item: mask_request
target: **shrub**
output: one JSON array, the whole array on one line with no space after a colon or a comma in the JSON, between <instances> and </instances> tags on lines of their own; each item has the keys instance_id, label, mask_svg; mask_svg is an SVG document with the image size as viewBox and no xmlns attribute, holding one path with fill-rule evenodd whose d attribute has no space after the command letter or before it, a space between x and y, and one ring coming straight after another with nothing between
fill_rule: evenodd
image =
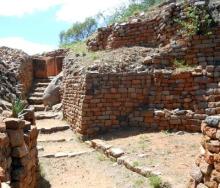
<instances>
[{"instance_id":1,"label":"shrub","mask_svg":"<svg viewBox=\"0 0 220 188\"><path fill-rule=\"evenodd\" d=\"M162 181L160 177L155 175L150 177L149 178L150 185L154 188L161 188L162 184Z\"/></svg>"},{"instance_id":2,"label":"shrub","mask_svg":"<svg viewBox=\"0 0 220 188\"><path fill-rule=\"evenodd\" d=\"M19 99L15 99L17 100L13 101L12 106L12 115L14 118L18 118L22 111L24 110L25 106L23 102Z\"/></svg>"},{"instance_id":3,"label":"shrub","mask_svg":"<svg viewBox=\"0 0 220 188\"><path fill-rule=\"evenodd\" d=\"M188 36L199 35L209 35L213 33L210 30L212 26L214 23L214 21L207 8L205 7L194 6L192 5L187 1L185 1L184 8L185 18L183 19L175 19L174 21L180 25L180 32L184 35Z\"/></svg>"}]
</instances>

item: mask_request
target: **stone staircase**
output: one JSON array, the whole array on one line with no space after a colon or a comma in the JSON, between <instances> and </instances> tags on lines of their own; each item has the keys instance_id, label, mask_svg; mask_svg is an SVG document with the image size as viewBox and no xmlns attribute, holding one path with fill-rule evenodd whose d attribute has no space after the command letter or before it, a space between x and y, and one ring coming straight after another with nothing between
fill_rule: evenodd
<instances>
[{"instance_id":1,"label":"stone staircase","mask_svg":"<svg viewBox=\"0 0 220 188\"><path fill-rule=\"evenodd\" d=\"M32 91L30 94L28 99L29 105L32 105L35 109L35 113L36 119L50 119L56 117L56 114L52 112L48 111L45 110L45 107L43 103L43 95L45 90L51 81L54 77L50 77L46 79L35 79L33 86Z\"/></svg>"},{"instance_id":2,"label":"stone staircase","mask_svg":"<svg viewBox=\"0 0 220 188\"><path fill-rule=\"evenodd\" d=\"M28 99L29 104L35 107L35 111L44 111L45 109L44 105L43 104L43 95L44 91L47 87L51 81L52 79L53 78L49 78L47 79L35 79L35 81L33 85L32 91Z\"/></svg>"}]
</instances>

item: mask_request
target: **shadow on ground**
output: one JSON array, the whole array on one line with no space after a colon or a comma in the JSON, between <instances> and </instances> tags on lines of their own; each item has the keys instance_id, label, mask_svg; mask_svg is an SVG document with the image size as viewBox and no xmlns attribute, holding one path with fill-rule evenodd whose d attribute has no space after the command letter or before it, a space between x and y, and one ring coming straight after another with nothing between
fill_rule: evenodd
<instances>
[{"instance_id":1,"label":"shadow on ground","mask_svg":"<svg viewBox=\"0 0 220 188\"><path fill-rule=\"evenodd\" d=\"M141 134L146 133L159 132L156 130L150 130L146 128L126 127L128 128L123 128L112 130L110 130L110 131L103 134L99 136L97 136L97 138L108 141L109 140L120 138L126 138L131 136L135 136Z\"/></svg>"},{"instance_id":2,"label":"shadow on ground","mask_svg":"<svg viewBox=\"0 0 220 188\"><path fill-rule=\"evenodd\" d=\"M51 188L52 187L49 181L45 179L45 177L40 176L38 182L37 188Z\"/></svg>"}]
</instances>

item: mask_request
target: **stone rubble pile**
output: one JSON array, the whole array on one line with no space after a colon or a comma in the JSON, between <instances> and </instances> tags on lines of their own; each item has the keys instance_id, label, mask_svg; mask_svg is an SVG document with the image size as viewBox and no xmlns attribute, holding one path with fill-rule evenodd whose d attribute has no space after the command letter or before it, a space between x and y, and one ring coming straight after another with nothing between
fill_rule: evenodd
<instances>
[{"instance_id":1,"label":"stone rubble pile","mask_svg":"<svg viewBox=\"0 0 220 188\"><path fill-rule=\"evenodd\" d=\"M188 188L219 188L220 184L220 116L209 116L203 122L201 128L203 135L201 143L200 154L197 159L192 169L191 174L191 179Z\"/></svg>"},{"instance_id":2,"label":"stone rubble pile","mask_svg":"<svg viewBox=\"0 0 220 188\"><path fill-rule=\"evenodd\" d=\"M216 22L216 26L209 28L212 33L211 36L197 35L189 38L179 33L180 27L175 20L184 18L184 3L176 3L176 1L172 1L172 3L166 3L159 7L151 13L146 13L152 15L147 17L141 16L138 18L133 18L128 22L107 26L109 27L99 29L96 37L88 40L87 45L89 50L93 51L97 51L109 49L115 49L123 47L143 46L146 47L154 48L150 54L146 54L147 61L145 65L153 65L157 66L159 65L170 66L175 59L180 59L186 61L187 64L191 65L195 65L199 64L203 66L210 64L219 64L219 45L220 27L219 23L220 19L218 18L220 14L220 3L214 4L210 3L209 7L204 7L204 9L208 8L211 13L215 12L213 18ZM202 6L206 6L205 1L194 2Z\"/></svg>"},{"instance_id":3,"label":"stone rubble pile","mask_svg":"<svg viewBox=\"0 0 220 188\"><path fill-rule=\"evenodd\" d=\"M0 98L7 101L12 102L19 95L23 96L27 95L31 86L33 77L32 62L29 56L25 53L23 51L10 48L6 47L0 47L0 83L1 81L0 88Z\"/></svg>"},{"instance_id":4,"label":"stone rubble pile","mask_svg":"<svg viewBox=\"0 0 220 188\"><path fill-rule=\"evenodd\" d=\"M1 158L0 163L0 182L10 182L10 187L23 188L35 188L37 184L38 172L38 166L37 145L37 141L38 131L36 126L31 125L31 123L27 121L12 118L4 120L5 124L1 123L0 144L0 154Z\"/></svg>"}]
</instances>

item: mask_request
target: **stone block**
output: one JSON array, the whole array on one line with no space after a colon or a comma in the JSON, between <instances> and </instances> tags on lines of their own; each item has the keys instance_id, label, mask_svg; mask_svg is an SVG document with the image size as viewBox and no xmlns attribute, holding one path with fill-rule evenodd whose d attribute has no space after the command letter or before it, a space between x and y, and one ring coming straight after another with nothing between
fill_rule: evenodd
<instances>
[{"instance_id":1,"label":"stone block","mask_svg":"<svg viewBox=\"0 0 220 188\"><path fill-rule=\"evenodd\" d=\"M25 125L25 121L19 119L13 118L9 118L5 120L6 129L13 129L11 130L23 129Z\"/></svg>"},{"instance_id":2,"label":"stone block","mask_svg":"<svg viewBox=\"0 0 220 188\"><path fill-rule=\"evenodd\" d=\"M23 146L18 147L14 147L12 150L12 155L11 153L12 157L18 158L22 158L27 155L28 155L28 151L29 152L27 147L26 144L21 145Z\"/></svg>"},{"instance_id":3,"label":"stone block","mask_svg":"<svg viewBox=\"0 0 220 188\"><path fill-rule=\"evenodd\" d=\"M15 147L22 146L24 142L24 135L23 130L20 129L18 130L7 129L7 131L9 138L11 146L11 147Z\"/></svg>"}]
</instances>

